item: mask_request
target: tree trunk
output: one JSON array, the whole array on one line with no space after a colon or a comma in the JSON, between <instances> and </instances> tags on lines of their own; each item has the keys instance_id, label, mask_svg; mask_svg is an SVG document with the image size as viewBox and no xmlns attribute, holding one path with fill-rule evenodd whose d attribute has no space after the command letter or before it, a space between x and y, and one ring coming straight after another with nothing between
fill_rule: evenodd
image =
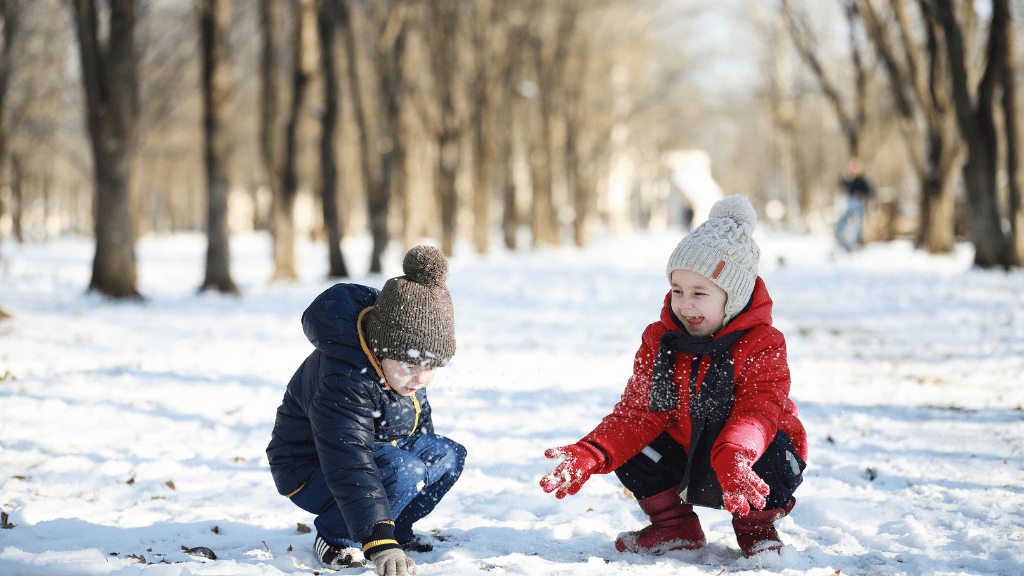
<instances>
[{"instance_id":1,"label":"tree trunk","mask_svg":"<svg viewBox=\"0 0 1024 576\"><path fill-rule=\"evenodd\" d=\"M489 250L490 217L495 178L495 144L497 140L495 126L495 76L500 70L500 63L495 57L492 47L495 42L494 36L504 31L499 20L500 7L488 0L478 0L473 3L472 34L473 51L476 57L471 88L470 122L472 133L473 149L472 162L473 184L472 203L473 221L472 238L478 254L486 254Z\"/></svg>"},{"instance_id":2,"label":"tree trunk","mask_svg":"<svg viewBox=\"0 0 1024 576\"><path fill-rule=\"evenodd\" d=\"M973 103L969 94L963 35L955 16L951 0L935 0L938 19L943 26L959 127L967 146L968 154L963 173L968 202L969 231L968 235L975 247L975 264L982 267L1009 266L1014 263L1010 242L1002 230L997 199L998 138L994 117L993 100L996 87L1002 74L1001 67L1006 65L1005 27L1009 24L1005 18L999 18L999 10L994 10L987 49L987 66L977 89L977 95Z\"/></svg>"},{"instance_id":3,"label":"tree trunk","mask_svg":"<svg viewBox=\"0 0 1024 576\"><path fill-rule=\"evenodd\" d=\"M915 81L919 101L924 103L928 129L927 143L928 147L921 211L923 220L920 235L920 243L929 253L947 253L953 250L956 232L955 184L963 163L966 149L957 130L955 107L948 99L948 67L939 44L940 27L931 5L922 0L918 3L926 26L927 83L918 71ZM910 34L903 15L899 13L905 43L909 43ZM902 8L902 4L896 3L897 8Z\"/></svg>"},{"instance_id":4,"label":"tree trunk","mask_svg":"<svg viewBox=\"0 0 1024 576\"><path fill-rule=\"evenodd\" d=\"M529 27L524 18L524 22L512 24L508 34L508 41L497 76L497 84L504 88L499 91L495 105L495 126L504 128L496 132L497 162L494 163L495 177L495 186L500 192L502 200L502 234L504 245L510 250L516 250L520 224L512 162L515 154L517 136L523 125L516 112L522 108L516 106L513 87L522 71L521 67L527 54L527 43Z\"/></svg>"},{"instance_id":5,"label":"tree trunk","mask_svg":"<svg viewBox=\"0 0 1024 576\"><path fill-rule=\"evenodd\" d=\"M957 148L956 135L944 130L944 107L940 104L938 94L942 92L940 69L934 18L929 18L929 8L922 3L922 14L925 25L926 41L923 49L912 40L903 0L889 0L896 18L896 30L903 42L903 53L899 56L889 27L885 25L870 0L858 0L858 11L868 37L872 40L888 72L890 86L900 118L900 126L912 165L921 184L920 203L921 220L917 235L917 245L933 253L951 251L953 244L953 205L952 188L946 185L944 174L948 173L947 152L952 148ZM929 82L924 82L921 62L927 57L930 64ZM921 108L926 122L922 131L919 127L916 108ZM948 134L955 142L945 141ZM927 151L923 151L922 142L926 143Z\"/></svg>"},{"instance_id":6,"label":"tree trunk","mask_svg":"<svg viewBox=\"0 0 1024 576\"><path fill-rule=\"evenodd\" d=\"M519 224L516 190L512 168L512 161L514 154L514 141L517 123L514 119L514 109L511 94L505 93L496 107L496 125L508 127L497 135L497 157L499 161L495 163L495 185L500 192L502 199L502 236L505 247L510 250L516 250ZM511 73L506 81L505 86L510 86Z\"/></svg>"},{"instance_id":7,"label":"tree trunk","mask_svg":"<svg viewBox=\"0 0 1024 576\"><path fill-rule=\"evenodd\" d=\"M356 31L352 25L351 9L342 3L339 7L338 21L343 33L347 56L347 71L355 119L357 124L360 155L360 165L367 197L369 225L372 240L371 257L369 272L374 274L382 272L382 256L389 238L387 225L389 201L388 191L381 183L381 179L374 169L374 160L375 144L371 149L370 138L371 128L362 97L362 86L358 70L358 53L356 47Z\"/></svg>"},{"instance_id":8,"label":"tree trunk","mask_svg":"<svg viewBox=\"0 0 1024 576\"><path fill-rule=\"evenodd\" d=\"M0 25L2 25L2 37L0 41L4 42L0 50L0 168L1 170L3 161L7 156L7 146L6 105L10 78L13 70L12 63L12 51L15 38L18 32L20 21L20 7L16 0L0 0ZM4 213L4 205L0 199L0 218Z\"/></svg>"},{"instance_id":9,"label":"tree trunk","mask_svg":"<svg viewBox=\"0 0 1024 576\"><path fill-rule=\"evenodd\" d=\"M571 120L566 131L565 154L566 158L567 184L574 211L573 232L575 245L581 248L585 246L589 240L587 226L589 205L586 190L583 186L580 161L581 162L577 141L578 135L578 129Z\"/></svg>"},{"instance_id":10,"label":"tree trunk","mask_svg":"<svg viewBox=\"0 0 1024 576\"><path fill-rule=\"evenodd\" d=\"M480 117L474 122L473 131L474 150L473 163L474 184L472 201L473 215L473 241L478 254L483 255L489 253L490 211L491 197L494 187L494 150L493 145L494 139L493 113L489 102L477 102L480 109L476 112Z\"/></svg>"},{"instance_id":11,"label":"tree trunk","mask_svg":"<svg viewBox=\"0 0 1024 576\"><path fill-rule=\"evenodd\" d=\"M895 18L895 29L902 43L902 55L897 50L895 41L870 0L858 0L859 12L867 33L872 40L888 71L892 90L901 119L901 126L913 167L921 183L920 206L921 220L916 243L932 254L952 251L954 240L954 191L955 177L963 160L963 150L946 88L947 78L945 62L938 40L941 33L931 5L925 0L918 1L925 35L923 46L916 42L903 0L888 0ZM920 109L924 124L919 123L915 109Z\"/></svg>"},{"instance_id":12,"label":"tree trunk","mask_svg":"<svg viewBox=\"0 0 1024 576\"><path fill-rule=\"evenodd\" d=\"M205 277L199 291L214 289L222 293L238 294L239 290L231 278L230 269L230 242L227 218L228 200L230 189L230 166L233 144L229 126L231 121L233 92L229 48L229 35L231 19L231 0L199 0L200 37L202 46L202 77L204 116L204 154L208 204L207 232L208 242Z\"/></svg>"},{"instance_id":13,"label":"tree trunk","mask_svg":"<svg viewBox=\"0 0 1024 576\"><path fill-rule=\"evenodd\" d=\"M298 171L299 127L310 81L318 59L315 55L316 46L311 42L316 36L316 11L312 0L299 0L293 4L294 20L292 87L288 118L285 130L281 194L279 201L274 204L279 210L274 222L282 227L274 239L274 255L275 265L274 280L294 280L298 278L295 250L294 207L299 185Z\"/></svg>"},{"instance_id":14,"label":"tree trunk","mask_svg":"<svg viewBox=\"0 0 1024 576\"><path fill-rule=\"evenodd\" d=\"M921 216L922 220L918 238L919 245L928 252L934 254L951 252L955 239L955 212L954 181L955 170L947 169L936 173L927 173L927 179L922 183L921 192ZM942 179L941 174L947 176Z\"/></svg>"},{"instance_id":15,"label":"tree trunk","mask_svg":"<svg viewBox=\"0 0 1024 576\"><path fill-rule=\"evenodd\" d=\"M95 229L96 248L89 288L112 298L138 298L134 230L132 219L130 189L131 169L138 109L138 86L136 54L133 39L136 5L135 0L109 0L108 33L106 45L101 42L98 9L94 0L75 0L73 4L84 86L87 123L92 155L96 198Z\"/></svg>"},{"instance_id":16,"label":"tree trunk","mask_svg":"<svg viewBox=\"0 0 1024 576\"><path fill-rule=\"evenodd\" d=\"M338 86L336 65L334 55L336 17L335 10L335 0L317 0L318 27L321 52L321 66L323 73L324 109L321 121L322 126L320 152L321 178L321 194L324 223L327 234L329 261L328 278L343 278L349 276L341 248L342 234L338 210L337 189L337 162L335 148L338 114Z\"/></svg>"},{"instance_id":17,"label":"tree trunk","mask_svg":"<svg viewBox=\"0 0 1024 576\"><path fill-rule=\"evenodd\" d=\"M272 236L272 250L275 269L272 278L287 277L290 269L294 278L294 197L288 197L284 192L284 133L279 124L280 114L280 95L277 30L278 20L278 0L260 0L260 21L262 41L260 61L260 154L267 183L271 193L270 227Z\"/></svg>"},{"instance_id":18,"label":"tree trunk","mask_svg":"<svg viewBox=\"0 0 1024 576\"><path fill-rule=\"evenodd\" d=\"M551 126L553 87L550 81L550 73L548 64L544 62L542 38L534 37L531 45L534 66L538 79L538 90L529 139L529 162L531 170L533 194L532 211L532 243L534 247L545 245L556 246L560 244L560 237L554 208L552 166L553 152Z\"/></svg>"},{"instance_id":19,"label":"tree trunk","mask_svg":"<svg viewBox=\"0 0 1024 576\"><path fill-rule=\"evenodd\" d=\"M1014 29L1008 0L993 0L993 20L1005 21L1003 29L1006 60L999 79L1003 89L1002 104L1006 150L1006 168L1008 177L1009 217L1011 228L1011 255L1016 266L1024 265L1024 207L1022 203L1021 169L1019 164L1020 144L1020 130L1017 109L1016 87L1015 83L1016 61L1014 46Z\"/></svg>"},{"instance_id":20,"label":"tree trunk","mask_svg":"<svg viewBox=\"0 0 1024 576\"><path fill-rule=\"evenodd\" d=\"M381 120L382 134L377 148L380 155L380 186L385 191L389 204L394 197L395 203L402 208L403 218L407 223L410 209L406 187L406 167L407 145L402 122L402 94L406 90L403 65L406 43L408 2L396 1L389 8L383 19L381 31L374 54L377 77L381 87Z\"/></svg>"},{"instance_id":21,"label":"tree trunk","mask_svg":"<svg viewBox=\"0 0 1024 576\"><path fill-rule=\"evenodd\" d=\"M438 0L431 4L431 45L434 68L434 80L437 87L440 110L440 125L436 135L438 148L438 169L435 184L435 191L440 209L442 228L442 250L449 258L453 253L456 232L457 198L456 180L461 159L460 124L455 107L454 92L455 74L458 61L455 45L457 34L459 12L458 3L454 0Z\"/></svg>"},{"instance_id":22,"label":"tree trunk","mask_svg":"<svg viewBox=\"0 0 1024 576\"><path fill-rule=\"evenodd\" d=\"M15 153L10 155L10 183L11 195L14 206L11 213L12 219L12 233L19 244L24 243L24 236L22 223L24 211L24 196L23 192L24 178L20 155Z\"/></svg>"},{"instance_id":23,"label":"tree trunk","mask_svg":"<svg viewBox=\"0 0 1024 576\"><path fill-rule=\"evenodd\" d=\"M559 73L565 121L565 168L570 199L573 205L574 219L573 225L574 242L577 247L584 247L589 241L589 221L595 205L588 166L585 166L581 149L585 127L584 91L588 80L586 73L590 56L587 41L583 39L572 40L579 16L578 9L567 5L563 10L558 36L563 47L559 65Z\"/></svg>"}]
</instances>

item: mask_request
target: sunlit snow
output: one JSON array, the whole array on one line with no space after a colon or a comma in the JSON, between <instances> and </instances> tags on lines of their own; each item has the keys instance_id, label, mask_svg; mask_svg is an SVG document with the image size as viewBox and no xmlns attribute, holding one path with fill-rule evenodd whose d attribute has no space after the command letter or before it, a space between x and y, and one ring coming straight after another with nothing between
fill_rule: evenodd
<instances>
[{"instance_id":1,"label":"sunlit snow","mask_svg":"<svg viewBox=\"0 0 1024 576\"><path fill-rule=\"evenodd\" d=\"M467 469L452 491L415 529L440 536L430 553L413 554L420 574L553 576L774 575L1024 575L1024 272L973 270L968 245L947 256L927 256L904 242L874 244L855 254L835 253L830 239L762 233L756 236L762 249L761 273L775 302L775 323L787 337L793 396L809 433L810 461L793 513L778 524L786 545L781 555L742 558L725 511L697 510L709 539L706 548L651 557L617 553L612 542L620 531L640 529L647 521L613 476L594 476L578 495L559 500L541 491L537 481L554 466L543 450L578 440L612 408L625 384L644 326L657 318L667 287L664 266L681 233L662 233L600 239L585 249L563 248L477 256L469 245L458 247L448 282L456 310L457 354L449 367L440 369L429 391L437 430L468 447ZM84 292L90 277L93 244L85 238L21 245L5 240L0 261L0 306L13 317L0 323L0 506L9 523L0 532L0 575L267 575L324 573L313 557L312 517L276 493L264 453L286 382L311 349L298 320L307 303L332 283L324 279L328 259L324 246L299 243L300 282L271 285L270 239L259 234L232 237L232 273L243 297L196 294L204 272L205 239L192 234L145 238L138 243L140 303L114 303ZM380 288L387 278L401 274L401 248L387 251L384 276L365 276L369 245L357 240L343 246L354 280ZM185 553L195 547L209 547L216 561Z\"/></svg>"}]
</instances>

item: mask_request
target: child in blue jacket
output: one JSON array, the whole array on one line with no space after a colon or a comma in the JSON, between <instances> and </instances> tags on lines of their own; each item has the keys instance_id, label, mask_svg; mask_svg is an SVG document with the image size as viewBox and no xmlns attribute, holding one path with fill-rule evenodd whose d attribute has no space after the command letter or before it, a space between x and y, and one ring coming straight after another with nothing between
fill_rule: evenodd
<instances>
[{"instance_id":1,"label":"child in blue jacket","mask_svg":"<svg viewBox=\"0 0 1024 576\"><path fill-rule=\"evenodd\" d=\"M419 245L406 254L403 264L404 276L389 279L382 290L354 284L337 284L319 295L302 314L303 331L315 348L291 378L278 412L267 454L277 489L303 510L316 514L314 551L324 566L333 569L364 566L364 557L372 560L380 576L415 573L415 565L405 552L430 550L431 546L413 536L412 524L432 511L461 475L467 453L462 445L435 433L425 388L431 383L437 368L444 366L455 353L453 304L445 283L449 266L439 249Z\"/></svg>"}]
</instances>

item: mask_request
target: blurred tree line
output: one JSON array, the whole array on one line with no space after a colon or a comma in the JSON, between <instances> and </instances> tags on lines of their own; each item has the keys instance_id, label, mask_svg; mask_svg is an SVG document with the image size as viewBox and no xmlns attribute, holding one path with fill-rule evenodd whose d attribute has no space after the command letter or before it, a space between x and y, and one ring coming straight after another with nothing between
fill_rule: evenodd
<instances>
[{"instance_id":1,"label":"blurred tree line","mask_svg":"<svg viewBox=\"0 0 1024 576\"><path fill-rule=\"evenodd\" d=\"M431 237L450 255L457 241L468 241L483 255L499 240L507 249L571 242L582 246L599 226L618 231L677 222L667 154L682 149L706 150L724 192L748 195L771 225L803 231L826 227L843 165L859 158L880 192L868 235L879 240L912 233L918 245L932 252L948 251L962 234L974 244L979 266L1015 266L1024 261L1024 211L1020 203L1015 32L1021 7L1008 1L896 0L729 0L711 8L696 0L204 0L0 0L0 166L4 172L0 219L18 241L69 232L90 233L97 240L90 288L112 297L138 297L134 242L146 233L201 229L209 238L203 289L237 293L230 271L230 240L233 230L269 230L276 280L296 278L295 238L305 233L327 242L331 277L348 276L341 238L360 235L373 239L369 272L379 272L389 242L411 245Z\"/></svg>"},{"instance_id":2,"label":"blurred tree line","mask_svg":"<svg viewBox=\"0 0 1024 576\"><path fill-rule=\"evenodd\" d=\"M797 189L800 208L805 212L811 207L815 179L830 174L816 168L823 160L814 140L806 141L808 116L801 104L811 96L827 109L839 135L835 157L864 160L877 182L908 189L915 202L914 236L917 245L933 253L949 252L957 236L964 236L974 245L976 266L1007 268L1024 264L1024 207L1021 202L1020 142L1018 49L1014 39L1020 25L1022 5L1008 0L835 0L829 3L804 0L778 0L776 12L766 17L770 49L766 53L769 107L785 161L779 163ZM895 235L897 201L889 194L875 218L875 236L885 238Z\"/></svg>"}]
</instances>

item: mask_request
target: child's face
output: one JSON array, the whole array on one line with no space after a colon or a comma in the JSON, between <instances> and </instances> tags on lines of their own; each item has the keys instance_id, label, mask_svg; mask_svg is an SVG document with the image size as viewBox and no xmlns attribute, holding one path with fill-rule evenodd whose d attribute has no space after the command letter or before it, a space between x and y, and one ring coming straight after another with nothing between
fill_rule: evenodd
<instances>
[{"instance_id":1,"label":"child's face","mask_svg":"<svg viewBox=\"0 0 1024 576\"><path fill-rule=\"evenodd\" d=\"M436 369L385 358L380 362L388 385L401 396L412 396L418 389L427 387L433 381Z\"/></svg>"},{"instance_id":2,"label":"child's face","mask_svg":"<svg viewBox=\"0 0 1024 576\"><path fill-rule=\"evenodd\" d=\"M723 327L727 294L723 289L706 277L693 271L678 269L671 273L671 307L676 316L683 321L685 330L692 336L709 337Z\"/></svg>"}]
</instances>

